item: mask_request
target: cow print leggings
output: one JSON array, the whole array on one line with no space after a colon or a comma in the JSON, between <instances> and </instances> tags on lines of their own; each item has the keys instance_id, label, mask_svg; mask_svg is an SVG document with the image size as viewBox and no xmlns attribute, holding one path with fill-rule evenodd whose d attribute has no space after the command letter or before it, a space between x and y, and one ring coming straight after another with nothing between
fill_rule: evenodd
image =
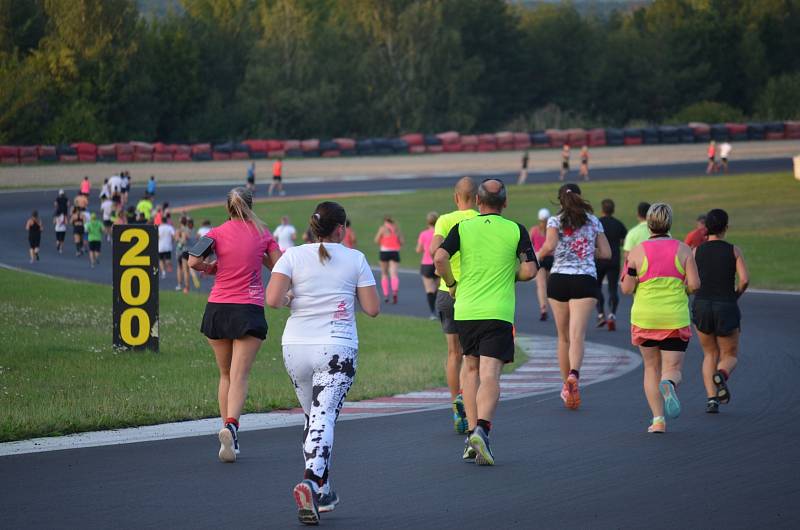
<instances>
[{"instance_id":1,"label":"cow print leggings","mask_svg":"<svg viewBox=\"0 0 800 530\"><path fill-rule=\"evenodd\" d=\"M284 364L295 389L296 394L305 414L305 427L303 439L303 450L306 471L323 480L322 493L328 493L329 489L328 476L334 438L334 427L345 398L354 380L357 364L358 349L339 345L283 345Z\"/></svg>"}]
</instances>

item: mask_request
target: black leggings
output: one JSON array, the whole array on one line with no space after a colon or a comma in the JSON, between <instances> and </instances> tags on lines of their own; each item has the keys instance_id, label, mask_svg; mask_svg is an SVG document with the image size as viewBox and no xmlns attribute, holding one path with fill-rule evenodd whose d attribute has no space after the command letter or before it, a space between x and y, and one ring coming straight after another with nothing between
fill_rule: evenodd
<instances>
[{"instance_id":1,"label":"black leggings","mask_svg":"<svg viewBox=\"0 0 800 530\"><path fill-rule=\"evenodd\" d=\"M597 310L598 314L605 313L604 308L605 302L602 289L603 278L606 277L608 281L608 295L610 307L610 313L616 314L619 302L618 287L618 283L620 275L620 266L612 261L605 262L601 261L596 262L597 270L598 291L597 306Z\"/></svg>"}]
</instances>

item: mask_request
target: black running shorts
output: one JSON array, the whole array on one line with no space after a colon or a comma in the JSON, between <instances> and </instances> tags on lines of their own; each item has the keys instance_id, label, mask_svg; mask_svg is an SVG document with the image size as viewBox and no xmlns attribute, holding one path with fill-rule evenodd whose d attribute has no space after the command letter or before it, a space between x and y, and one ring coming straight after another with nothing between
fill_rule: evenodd
<instances>
[{"instance_id":1,"label":"black running shorts","mask_svg":"<svg viewBox=\"0 0 800 530\"><path fill-rule=\"evenodd\" d=\"M719 336L728 336L740 329L740 324L741 314L736 300L717 300L701 299L695 298L692 304L692 320L698 331L707 334Z\"/></svg>"},{"instance_id":2,"label":"black running shorts","mask_svg":"<svg viewBox=\"0 0 800 530\"><path fill-rule=\"evenodd\" d=\"M567 302L572 299L593 298L597 298L598 294L598 287L596 278L590 275L580 275L556 273L552 273L548 279L547 288L547 297L560 302Z\"/></svg>"},{"instance_id":3,"label":"black running shorts","mask_svg":"<svg viewBox=\"0 0 800 530\"><path fill-rule=\"evenodd\" d=\"M387 262L389 261L400 262L400 256L399 251L379 251L379 261Z\"/></svg>"},{"instance_id":4,"label":"black running shorts","mask_svg":"<svg viewBox=\"0 0 800 530\"><path fill-rule=\"evenodd\" d=\"M159 252L159 259L162 260L171 260L172 256L172 252L170 251L168 252Z\"/></svg>"},{"instance_id":5,"label":"black running shorts","mask_svg":"<svg viewBox=\"0 0 800 530\"><path fill-rule=\"evenodd\" d=\"M435 266L431 264L422 264L420 267L420 272L421 276L432 279L436 279Z\"/></svg>"},{"instance_id":6,"label":"black running shorts","mask_svg":"<svg viewBox=\"0 0 800 530\"><path fill-rule=\"evenodd\" d=\"M93 252L100 252L101 250L101 241L90 241L88 242L89 248L89 250Z\"/></svg>"},{"instance_id":7,"label":"black running shorts","mask_svg":"<svg viewBox=\"0 0 800 530\"><path fill-rule=\"evenodd\" d=\"M478 357L482 356L495 358L507 363L513 362L515 349L512 323L500 320L457 320L456 325L460 341L464 355L468 355Z\"/></svg>"},{"instance_id":8,"label":"black running shorts","mask_svg":"<svg viewBox=\"0 0 800 530\"><path fill-rule=\"evenodd\" d=\"M676 337L659 340L648 339L641 343L641 346L648 347L657 347L663 351L674 351L685 352L688 347L688 342Z\"/></svg>"},{"instance_id":9,"label":"black running shorts","mask_svg":"<svg viewBox=\"0 0 800 530\"><path fill-rule=\"evenodd\" d=\"M445 334L457 334L458 332L454 317L454 300L448 292L440 290L437 290L435 305L435 309L440 319L442 329Z\"/></svg>"},{"instance_id":10,"label":"black running shorts","mask_svg":"<svg viewBox=\"0 0 800 530\"><path fill-rule=\"evenodd\" d=\"M210 339L239 339L249 335L263 340L267 337L268 326L264 314L264 308L254 304L232 304L208 302L203 317L201 328L201 332Z\"/></svg>"}]
</instances>

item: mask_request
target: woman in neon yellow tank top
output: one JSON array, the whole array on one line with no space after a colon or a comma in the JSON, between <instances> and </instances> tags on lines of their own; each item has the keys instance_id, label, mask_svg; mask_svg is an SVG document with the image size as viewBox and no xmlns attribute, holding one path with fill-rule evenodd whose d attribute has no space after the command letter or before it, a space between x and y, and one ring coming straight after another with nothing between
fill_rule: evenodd
<instances>
[{"instance_id":1,"label":"woman in neon yellow tank top","mask_svg":"<svg viewBox=\"0 0 800 530\"><path fill-rule=\"evenodd\" d=\"M667 203L656 203L649 208L646 218L651 237L631 250L626 261L621 289L624 294L635 294L631 314L631 326L632 344L639 346L644 363L644 386L645 394L654 418L647 432L662 433L667 429L664 417L677 418L680 413L680 404L675 389L681 381L682 364L691 334L688 295L700 287L698 271L690 247L679 240L672 239L669 233L672 222L672 209Z\"/></svg>"}]
</instances>

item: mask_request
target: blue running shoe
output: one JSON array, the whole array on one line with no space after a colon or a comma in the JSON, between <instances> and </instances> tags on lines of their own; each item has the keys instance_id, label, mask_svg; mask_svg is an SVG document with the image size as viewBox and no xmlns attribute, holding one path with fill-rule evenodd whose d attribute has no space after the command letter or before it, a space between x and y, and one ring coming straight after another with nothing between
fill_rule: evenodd
<instances>
[{"instance_id":1,"label":"blue running shoe","mask_svg":"<svg viewBox=\"0 0 800 530\"><path fill-rule=\"evenodd\" d=\"M468 429L468 423L464 407L462 394L458 394L452 404L454 427L457 434L465 434Z\"/></svg>"},{"instance_id":2,"label":"blue running shoe","mask_svg":"<svg viewBox=\"0 0 800 530\"><path fill-rule=\"evenodd\" d=\"M329 493L325 494L321 493L318 496L318 509L319 513L325 513L333 511L339 502L339 498L336 492L331 489Z\"/></svg>"},{"instance_id":3,"label":"blue running shoe","mask_svg":"<svg viewBox=\"0 0 800 530\"><path fill-rule=\"evenodd\" d=\"M494 458L490 448L488 435L481 426L477 426L469 438L469 444L474 450L476 452L475 463L479 465L494 465Z\"/></svg>"},{"instance_id":4,"label":"blue running shoe","mask_svg":"<svg viewBox=\"0 0 800 530\"><path fill-rule=\"evenodd\" d=\"M664 411L667 418L673 419L679 417L681 412L681 406L674 386L669 380L662 380L659 384L659 388L664 400Z\"/></svg>"}]
</instances>

